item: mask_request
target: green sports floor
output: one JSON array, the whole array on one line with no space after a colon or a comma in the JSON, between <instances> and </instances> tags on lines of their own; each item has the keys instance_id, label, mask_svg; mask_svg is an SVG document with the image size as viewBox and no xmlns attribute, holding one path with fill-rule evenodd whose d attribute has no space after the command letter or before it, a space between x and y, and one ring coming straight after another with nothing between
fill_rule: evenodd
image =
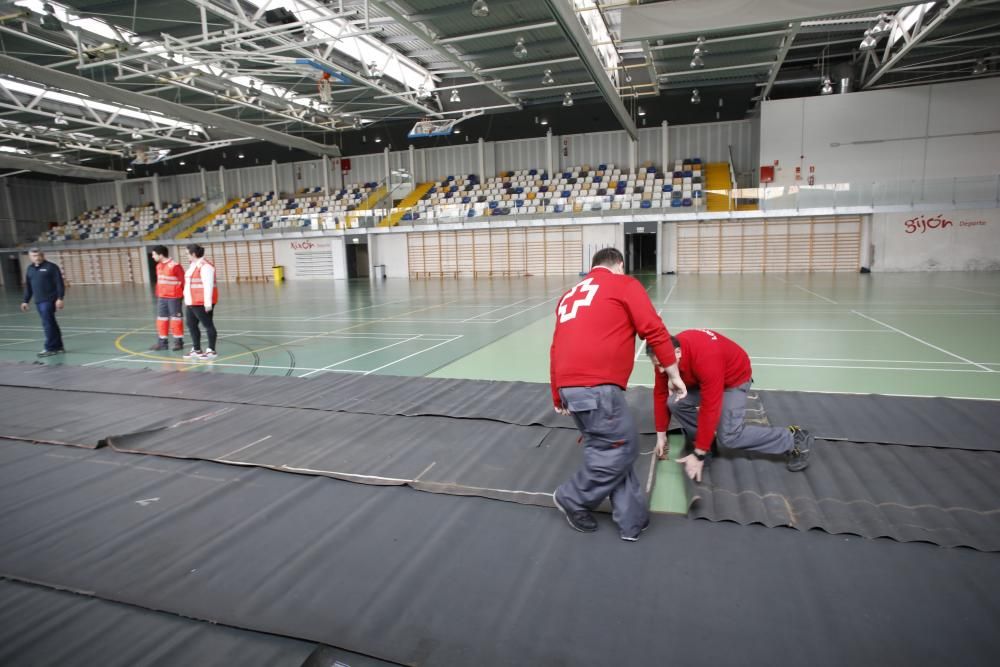
<instances>
[{"instance_id":1,"label":"green sports floor","mask_svg":"<svg viewBox=\"0 0 1000 667\"><path fill-rule=\"evenodd\" d=\"M146 287L71 286L59 319L68 352L40 363L111 367L146 367L185 372L224 372L309 377L327 373L384 374L546 382L555 302L578 276L509 279L348 281L223 285L216 317L219 358L213 362L187 362L177 353L148 352L155 339L153 300ZM1000 273L839 274L696 276L639 276L671 331L711 327L738 341L752 355L756 388L793 390L1000 399ZM38 314L19 312L20 293L4 291L0 319L0 361L33 361L43 345ZM681 512L685 503L678 466L663 462L658 469L653 508ZM652 368L639 346L631 384L652 385Z\"/></svg>"}]
</instances>

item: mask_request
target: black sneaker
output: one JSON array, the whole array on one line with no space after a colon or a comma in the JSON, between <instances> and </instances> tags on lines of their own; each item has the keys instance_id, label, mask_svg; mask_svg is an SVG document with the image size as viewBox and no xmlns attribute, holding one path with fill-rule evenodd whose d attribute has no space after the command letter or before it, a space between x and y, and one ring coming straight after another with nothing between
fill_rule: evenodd
<instances>
[{"instance_id":1,"label":"black sneaker","mask_svg":"<svg viewBox=\"0 0 1000 667\"><path fill-rule=\"evenodd\" d=\"M166 339L158 339L154 345L149 348L150 351L163 351L168 350L168 344Z\"/></svg>"},{"instance_id":2,"label":"black sneaker","mask_svg":"<svg viewBox=\"0 0 1000 667\"><path fill-rule=\"evenodd\" d=\"M650 519L647 518L645 523L637 534L629 536L622 534L620 536L623 541L632 542L637 542L642 532L644 532L649 528L650 524Z\"/></svg>"},{"instance_id":3,"label":"black sneaker","mask_svg":"<svg viewBox=\"0 0 1000 667\"><path fill-rule=\"evenodd\" d=\"M787 460L786 467L789 471L798 472L803 470L808 467L811 448L814 442L814 437L808 431L797 426L790 426L789 429L793 435L793 447L786 455Z\"/></svg>"},{"instance_id":4,"label":"black sneaker","mask_svg":"<svg viewBox=\"0 0 1000 667\"><path fill-rule=\"evenodd\" d=\"M555 493L553 493L553 500L556 507L563 513L571 527L580 532L595 532L597 529L597 522L589 511L583 510L568 512L559 501Z\"/></svg>"},{"instance_id":5,"label":"black sneaker","mask_svg":"<svg viewBox=\"0 0 1000 667\"><path fill-rule=\"evenodd\" d=\"M184 349L184 342L182 338L174 339L174 342L171 348L172 351L180 351Z\"/></svg>"}]
</instances>

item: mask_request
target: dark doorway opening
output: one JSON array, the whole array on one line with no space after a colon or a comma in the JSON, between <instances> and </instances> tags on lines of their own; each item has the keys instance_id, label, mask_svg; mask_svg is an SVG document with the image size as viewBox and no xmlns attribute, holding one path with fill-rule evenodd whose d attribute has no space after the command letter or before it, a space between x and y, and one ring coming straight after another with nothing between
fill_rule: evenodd
<instances>
[{"instance_id":1,"label":"dark doorway opening","mask_svg":"<svg viewBox=\"0 0 1000 667\"><path fill-rule=\"evenodd\" d=\"M368 247L366 243L346 243L347 278L365 278L369 277L369 266Z\"/></svg>"},{"instance_id":2,"label":"dark doorway opening","mask_svg":"<svg viewBox=\"0 0 1000 667\"><path fill-rule=\"evenodd\" d=\"M655 274L657 262L657 234L653 233L636 233L626 234L626 269L629 274Z\"/></svg>"},{"instance_id":3,"label":"dark doorway opening","mask_svg":"<svg viewBox=\"0 0 1000 667\"><path fill-rule=\"evenodd\" d=\"M6 287L11 290L19 290L22 285L22 280L20 263L19 258L17 253L8 253L4 255L3 266L3 282Z\"/></svg>"}]
</instances>

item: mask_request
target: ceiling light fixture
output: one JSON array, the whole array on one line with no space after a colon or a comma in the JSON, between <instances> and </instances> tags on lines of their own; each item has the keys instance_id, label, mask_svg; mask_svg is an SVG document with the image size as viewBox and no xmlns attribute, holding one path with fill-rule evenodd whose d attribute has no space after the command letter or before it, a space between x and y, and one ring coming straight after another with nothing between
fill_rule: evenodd
<instances>
[{"instance_id":1,"label":"ceiling light fixture","mask_svg":"<svg viewBox=\"0 0 1000 667\"><path fill-rule=\"evenodd\" d=\"M245 157L243 153L242 152L237 155L238 159L243 159Z\"/></svg>"},{"instance_id":2,"label":"ceiling light fixture","mask_svg":"<svg viewBox=\"0 0 1000 667\"><path fill-rule=\"evenodd\" d=\"M476 0L472 6L471 12L473 16L480 18L488 17L490 12L488 4L485 0Z\"/></svg>"},{"instance_id":3,"label":"ceiling light fixture","mask_svg":"<svg viewBox=\"0 0 1000 667\"><path fill-rule=\"evenodd\" d=\"M540 119L539 124L543 126L547 126L549 123L548 119L543 117L543 118Z\"/></svg>"},{"instance_id":4,"label":"ceiling light fixture","mask_svg":"<svg viewBox=\"0 0 1000 667\"><path fill-rule=\"evenodd\" d=\"M693 88L690 100L691 104L699 104L701 100L699 90Z\"/></svg>"},{"instance_id":5,"label":"ceiling light fixture","mask_svg":"<svg viewBox=\"0 0 1000 667\"><path fill-rule=\"evenodd\" d=\"M690 68L694 69L702 67L705 65L700 54L695 54L692 59L690 63Z\"/></svg>"},{"instance_id":6,"label":"ceiling light fixture","mask_svg":"<svg viewBox=\"0 0 1000 667\"><path fill-rule=\"evenodd\" d=\"M886 13L880 13L877 18L877 23L872 29L872 35L877 36L889 31L891 25L889 17Z\"/></svg>"},{"instance_id":7,"label":"ceiling light fixture","mask_svg":"<svg viewBox=\"0 0 1000 667\"><path fill-rule=\"evenodd\" d=\"M182 160L178 162L180 166L184 166L186 165L186 161Z\"/></svg>"},{"instance_id":8,"label":"ceiling light fixture","mask_svg":"<svg viewBox=\"0 0 1000 667\"><path fill-rule=\"evenodd\" d=\"M452 103L460 103L461 101L458 89L452 89L449 101Z\"/></svg>"},{"instance_id":9,"label":"ceiling light fixture","mask_svg":"<svg viewBox=\"0 0 1000 667\"><path fill-rule=\"evenodd\" d=\"M865 51L873 49L877 44L877 40L873 33L872 29L869 29L864 32L864 37L860 45L860 49Z\"/></svg>"},{"instance_id":10,"label":"ceiling light fixture","mask_svg":"<svg viewBox=\"0 0 1000 667\"><path fill-rule=\"evenodd\" d=\"M972 75L981 75L987 73L989 70L988 66L984 58L979 58L981 59L977 60L972 70Z\"/></svg>"},{"instance_id":11,"label":"ceiling light fixture","mask_svg":"<svg viewBox=\"0 0 1000 667\"><path fill-rule=\"evenodd\" d=\"M564 98L562 103L564 107L573 107L574 101L572 97L572 93L569 91L565 91Z\"/></svg>"},{"instance_id":12,"label":"ceiling light fixture","mask_svg":"<svg viewBox=\"0 0 1000 667\"><path fill-rule=\"evenodd\" d=\"M144 137L143 136L140 132L136 130L131 133L131 138L135 140L140 140Z\"/></svg>"},{"instance_id":13,"label":"ceiling light fixture","mask_svg":"<svg viewBox=\"0 0 1000 667\"><path fill-rule=\"evenodd\" d=\"M638 116L642 117L646 115L646 111L644 108L640 106L637 111Z\"/></svg>"},{"instance_id":14,"label":"ceiling light fixture","mask_svg":"<svg viewBox=\"0 0 1000 667\"><path fill-rule=\"evenodd\" d=\"M541 81L542 85L551 85L555 83L554 77L553 79L551 69L544 69L544 75Z\"/></svg>"},{"instance_id":15,"label":"ceiling light fixture","mask_svg":"<svg viewBox=\"0 0 1000 667\"><path fill-rule=\"evenodd\" d=\"M64 114L60 112L55 116L54 123L57 125L67 125L70 123L66 119Z\"/></svg>"},{"instance_id":16,"label":"ceiling light fixture","mask_svg":"<svg viewBox=\"0 0 1000 667\"><path fill-rule=\"evenodd\" d=\"M379 135L374 138L374 142L377 143L381 143L382 139Z\"/></svg>"},{"instance_id":17,"label":"ceiling light fixture","mask_svg":"<svg viewBox=\"0 0 1000 667\"><path fill-rule=\"evenodd\" d=\"M514 57L520 60L526 59L528 52L525 45L525 41L523 37L517 39L513 52Z\"/></svg>"},{"instance_id":18,"label":"ceiling light fixture","mask_svg":"<svg viewBox=\"0 0 1000 667\"><path fill-rule=\"evenodd\" d=\"M696 39L696 46L694 47L693 54L694 56L698 56L707 54L708 52L707 48L705 48L705 39L702 35Z\"/></svg>"},{"instance_id":19,"label":"ceiling light fixture","mask_svg":"<svg viewBox=\"0 0 1000 667\"><path fill-rule=\"evenodd\" d=\"M833 93L833 88L831 79L828 77L824 77L820 93L823 95L828 95Z\"/></svg>"}]
</instances>

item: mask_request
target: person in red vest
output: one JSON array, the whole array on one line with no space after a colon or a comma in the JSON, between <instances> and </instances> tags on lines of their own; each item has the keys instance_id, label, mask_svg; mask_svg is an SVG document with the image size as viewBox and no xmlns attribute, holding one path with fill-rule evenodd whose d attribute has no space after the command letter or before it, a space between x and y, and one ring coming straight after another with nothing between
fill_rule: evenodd
<instances>
[{"instance_id":1,"label":"person in red vest","mask_svg":"<svg viewBox=\"0 0 1000 667\"><path fill-rule=\"evenodd\" d=\"M185 274L184 301L187 308L187 324L191 334L193 348L184 358L195 360L212 360L217 357L216 348L217 331L214 325L214 308L218 301L218 291L214 264L204 257L204 248L196 244L186 246L190 262ZM205 327L208 339L208 347L203 351L201 347L201 335L199 324Z\"/></svg>"},{"instance_id":2,"label":"person in red vest","mask_svg":"<svg viewBox=\"0 0 1000 667\"><path fill-rule=\"evenodd\" d=\"M184 348L183 333L182 301L184 293L185 272L181 265L169 257L169 251L163 244L152 247L151 256L156 263L156 271L157 277L155 289L157 300L157 316L156 325L158 340L150 349L155 351L168 350L168 334L174 337L173 351L178 351Z\"/></svg>"},{"instance_id":3,"label":"person in red vest","mask_svg":"<svg viewBox=\"0 0 1000 667\"><path fill-rule=\"evenodd\" d=\"M669 377L659 355L650 354L656 373L654 392L654 412L657 437L656 453L661 460L667 457L667 431L672 414L694 445L693 451L677 461L683 465L689 478L700 483L705 462L710 455L713 440L722 448L736 449L785 456L787 469L796 473L808 467L813 435L797 426L783 427L769 427L744 424L748 390L752 382L751 361L745 350L729 338L709 329L682 331L673 338L677 364L688 391L684 398L669 393Z\"/></svg>"},{"instance_id":4,"label":"person in red vest","mask_svg":"<svg viewBox=\"0 0 1000 667\"><path fill-rule=\"evenodd\" d=\"M610 497L613 517L623 540L634 542L649 523L648 500L632 466L639 453L638 431L625 399L625 390L635 360L635 335L639 335L659 359L663 360L670 390L682 397L686 392L676 363L669 333L654 308L643 286L634 278L624 275L624 258L618 249L606 248L594 254L591 272L559 300L550 354L552 398L556 412L572 417L582 436L584 464L573 477L558 488L553 495L554 503L574 529L584 532L594 532L598 525L591 512L605 499Z\"/></svg>"}]
</instances>

